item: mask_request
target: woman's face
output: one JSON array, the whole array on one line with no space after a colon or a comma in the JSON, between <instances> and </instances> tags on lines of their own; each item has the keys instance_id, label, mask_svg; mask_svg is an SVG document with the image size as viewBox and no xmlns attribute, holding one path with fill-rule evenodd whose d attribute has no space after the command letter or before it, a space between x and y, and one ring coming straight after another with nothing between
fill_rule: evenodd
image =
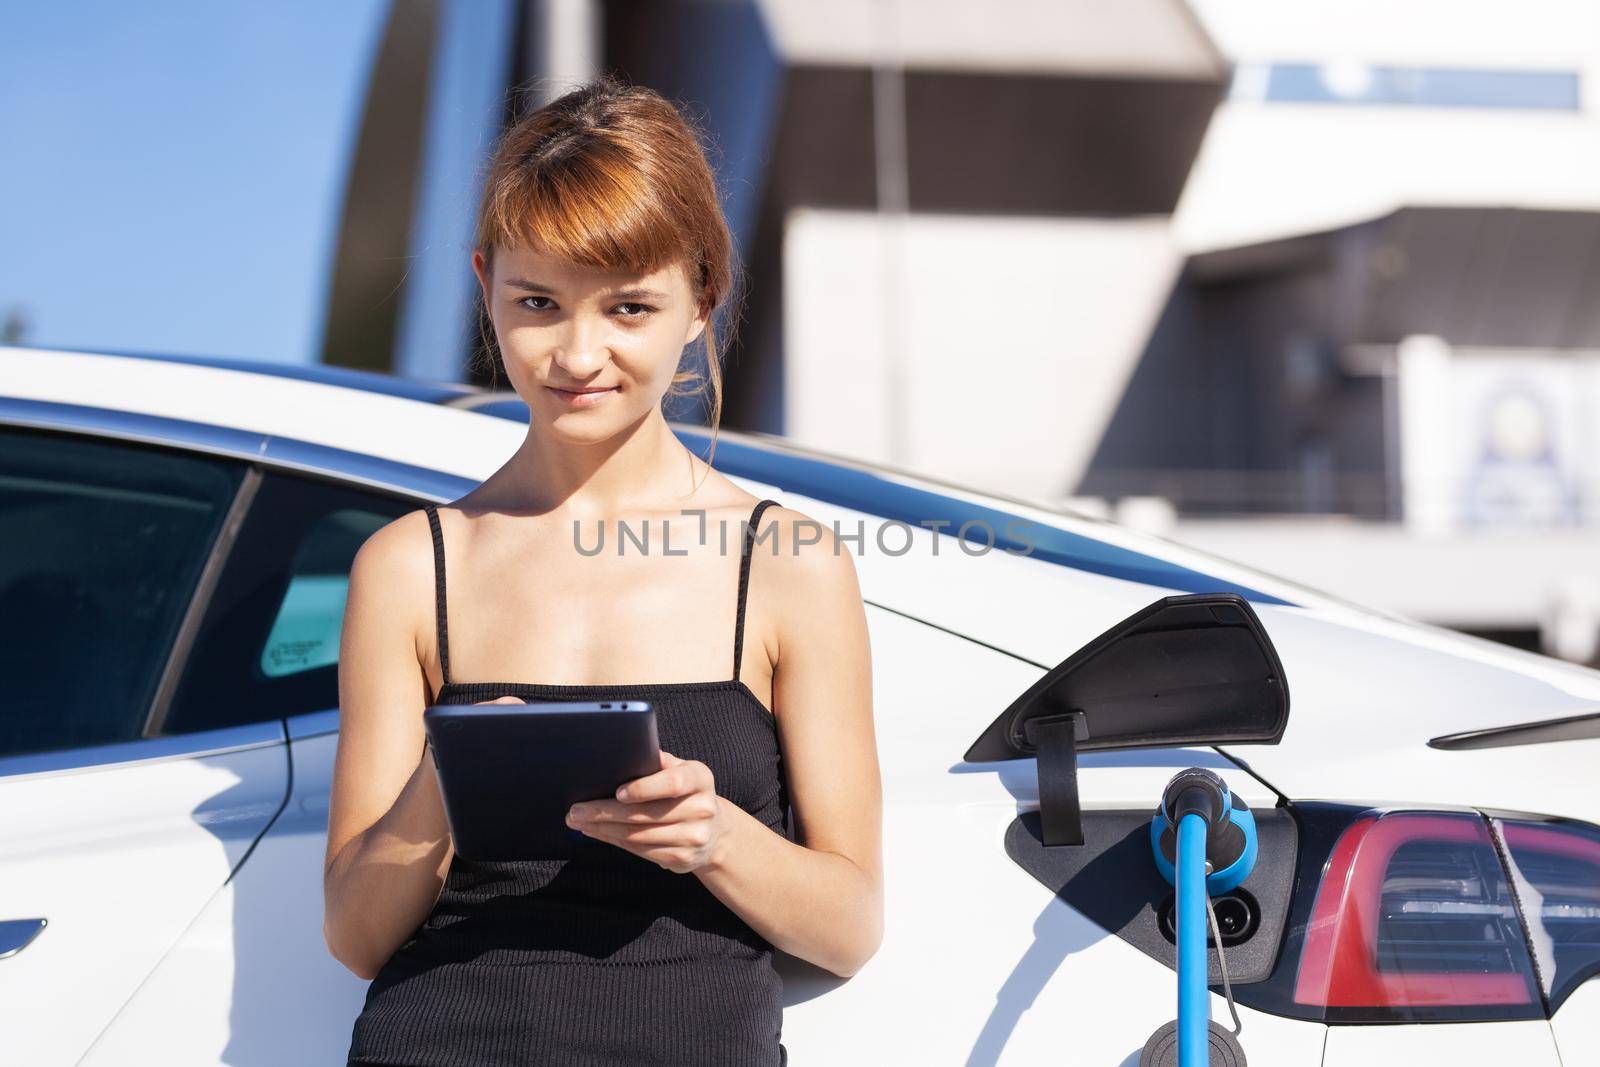
<instances>
[{"instance_id":1,"label":"woman's face","mask_svg":"<svg viewBox=\"0 0 1600 1067\"><path fill-rule=\"evenodd\" d=\"M529 404L534 422L544 421L569 436L599 441L658 409L678 367L684 346L697 338L706 324L680 262L646 275L611 272L576 264L530 248L497 249L490 277L481 252L473 253L473 265L483 290L507 374L518 394Z\"/></svg>"}]
</instances>

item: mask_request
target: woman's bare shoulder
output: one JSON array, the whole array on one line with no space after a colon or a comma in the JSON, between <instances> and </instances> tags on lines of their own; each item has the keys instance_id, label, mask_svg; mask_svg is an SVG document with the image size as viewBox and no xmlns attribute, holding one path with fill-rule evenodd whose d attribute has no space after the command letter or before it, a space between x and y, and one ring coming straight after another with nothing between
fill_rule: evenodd
<instances>
[{"instance_id":1,"label":"woman's bare shoulder","mask_svg":"<svg viewBox=\"0 0 1600 1067\"><path fill-rule=\"evenodd\" d=\"M434 567L432 536L425 510L419 508L396 517L370 534L357 551L351 566L349 581L353 595L358 595L365 605L379 610L367 613L368 619L386 619L388 625L418 624L424 618L432 618Z\"/></svg>"},{"instance_id":2,"label":"woman's bare shoulder","mask_svg":"<svg viewBox=\"0 0 1600 1067\"><path fill-rule=\"evenodd\" d=\"M856 591L856 576L853 556L860 548L861 539L852 536L854 531L836 529L832 523L820 520L803 511L778 502L763 511L754 538L754 550L782 559L782 563L768 569L780 582L802 587L822 582L824 588L812 592L836 597Z\"/></svg>"},{"instance_id":3,"label":"woman's bare shoulder","mask_svg":"<svg viewBox=\"0 0 1600 1067\"><path fill-rule=\"evenodd\" d=\"M782 722L801 720L831 735L845 706L870 709L870 642L866 609L854 559L871 531L825 522L797 508L769 506L761 528L768 539L759 551L776 557L760 561L766 583L764 602L771 606L773 661L777 683L773 705ZM858 702L839 700L839 693L847 691L864 699ZM787 743L801 744L796 733L790 732ZM832 710L817 711L819 701ZM766 515L773 516L770 530L765 522Z\"/></svg>"},{"instance_id":4,"label":"woman's bare shoulder","mask_svg":"<svg viewBox=\"0 0 1600 1067\"><path fill-rule=\"evenodd\" d=\"M370 534L358 550L351 572L360 567L365 575L403 581L427 577L430 585L433 566L431 525L422 507L396 517Z\"/></svg>"}]
</instances>

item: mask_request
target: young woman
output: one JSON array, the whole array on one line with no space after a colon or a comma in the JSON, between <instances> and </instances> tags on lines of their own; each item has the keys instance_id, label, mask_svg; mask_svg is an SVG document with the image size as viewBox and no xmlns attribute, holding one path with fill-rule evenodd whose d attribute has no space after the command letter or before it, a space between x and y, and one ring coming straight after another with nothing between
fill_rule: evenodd
<instances>
[{"instance_id":1,"label":"young woman","mask_svg":"<svg viewBox=\"0 0 1600 1067\"><path fill-rule=\"evenodd\" d=\"M882 940L881 791L871 710L869 637L852 558L830 529L775 501L756 498L697 458L676 439L661 411L668 390L698 375L677 372L686 346L703 337L715 421L721 394L712 318L729 294L731 245L701 144L675 108L653 92L602 78L526 116L504 135L488 175L471 258L506 376L531 410L525 441L493 475L458 501L408 514L371 535L352 566L340 657L341 725L330 805L323 934L334 957L371 982L349 1049L349 1064L776 1067L787 1062L774 945L843 977L858 971ZM568 856L501 864L455 857L421 721L425 705L622 697L651 700L657 712L662 768L567 814L581 832Z\"/></svg>"}]
</instances>

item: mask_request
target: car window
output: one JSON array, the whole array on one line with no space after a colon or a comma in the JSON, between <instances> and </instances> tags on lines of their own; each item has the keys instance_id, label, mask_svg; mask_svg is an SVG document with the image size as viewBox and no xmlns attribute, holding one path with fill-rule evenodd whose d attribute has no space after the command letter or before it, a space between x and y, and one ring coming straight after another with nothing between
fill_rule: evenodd
<instances>
[{"instance_id":1,"label":"car window","mask_svg":"<svg viewBox=\"0 0 1600 1067\"><path fill-rule=\"evenodd\" d=\"M336 664L350 567L356 548L389 519L388 515L354 508L346 508L320 518L297 548L288 570L289 579L261 650L259 665L264 677L275 678Z\"/></svg>"},{"instance_id":2,"label":"car window","mask_svg":"<svg viewBox=\"0 0 1600 1067\"><path fill-rule=\"evenodd\" d=\"M0 427L0 686L0 757L131 740L139 737L176 634L245 470L243 464L171 450L49 431Z\"/></svg>"},{"instance_id":3,"label":"car window","mask_svg":"<svg viewBox=\"0 0 1600 1067\"><path fill-rule=\"evenodd\" d=\"M349 573L356 551L379 527L420 506L415 502L306 477L269 472L260 486L212 598L173 701L159 725L159 733L170 734L270 720L337 707L337 656Z\"/></svg>"}]
</instances>

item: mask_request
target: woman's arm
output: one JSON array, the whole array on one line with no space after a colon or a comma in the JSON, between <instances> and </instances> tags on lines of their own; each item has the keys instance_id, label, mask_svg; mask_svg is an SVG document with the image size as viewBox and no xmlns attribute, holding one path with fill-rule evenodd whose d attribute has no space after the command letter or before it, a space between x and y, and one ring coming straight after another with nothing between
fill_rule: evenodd
<instances>
[{"instance_id":1,"label":"woman's arm","mask_svg":"<svg viewBox=\"0 0 1600 1067\"><path fill-rule=\"evenodd\" d=\"M331 787L324 873L324 939L332 955L358 976L370 979L425 918L437 899L454 852L431 759L426 757L422 716L429 690L417 646L420 617L432 603L431 541L423 511L405 515L372 534L359 550L352 565L343 623L339 664L340 727Z\"/></svg>"},{"instance_id":2,"label":"woman's arm","mask_svg":"<svg viewBox=\"0 0 1600 1067\"><path fill-rule=\"evenodd\" d=\"M629 784L626 798L584 804L601 817L571 823L681 873L691 871L722 901L776 947L847 978L873 957L883 937L882 796L872 715L870 650L866 619L852 558L832 532L797 512L785 512L758 544L757 555L771 552L769 536L779 536L776 556L765 569L765 601L775 604L777 654L773 698L796 823L795 842L775 833L740 807L713 793L709 768L664 755L662 771ZM820 534L820 542L795 546L797 529L801 540Z\"/></svg>"}]
</instances>

